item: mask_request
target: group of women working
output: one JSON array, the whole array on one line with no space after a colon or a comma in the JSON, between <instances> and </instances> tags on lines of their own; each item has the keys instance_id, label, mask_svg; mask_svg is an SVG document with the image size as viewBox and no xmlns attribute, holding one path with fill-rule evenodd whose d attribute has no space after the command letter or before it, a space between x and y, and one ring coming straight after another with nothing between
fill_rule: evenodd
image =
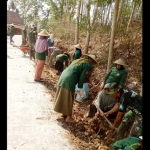
<instances>
[{"instance_id":1,"label":"group of women working","mask_svg":"<svg viewBox=\"0 0 150 150\"><path fill-rule=\"evenodd\" d=\"M55 67L58 71L57 75L60 75L59 79L57 83L57 88L55 96L54 107L54 111L55 111L62 114L60 115L65 118L66 122L73 122L75 121L73 117L72 116L72 110L74 102L74 94L76 85L78 86L80 94L82 95L83 93L83 84L86 77L90 74L93 67L98 67L98 63L95 58L95 55L82 54L81 48L81 44L77 44L76 46L75 44L75 51L73 55L72 56L71 62L72 63L68 64L68 59L70 59L70 57L67 53L63 53L56 56L56 62ZM142 99L139 95L129 91L125 91L121 93L120 90L124 90L123 89L128 72L125 68L126 65L123 59L119 59L114 62L114 64L115 64L106 75L104 79L104 83L99 94L98 95L97 102L99 106L102 110L102 112L104 111L103 115L107 116L118 110L120 111L118 112L125 112L125 109L119 107L122 106L127 107L128 105L132 107L133 109L133 113L136 108L141 116L141 105L140 103L137 109L135 105L138 103L134 103L135 99ZM36 66L35 81L42 81L41 76L42 71L44 66L46 57L48 54L48 44L47 39L49 35L46 30L42 30L38 35L41 36L37 40L35 46L35 62ZM125 95L126 95L127 92L129 92L129 96L125 96L127 103L123 105L119 105L117 102L118 106L114 108L116 99L119 98L121 99L121 94ZM119 113L117 116L113 126L111 128L114 130L115 127L118 126L118 122L117 117L121 114L120 118L122 118L124 114ZM130 97L134 97L133 94L139 96L134 96L136 97L131 104L128 100L133 98ZM142 134L142 130L141 132L140 130L137 135L131 135L134 136L138 136ZM65 60L66 67L65 70L63 64ZM135 130L135 126L134 129L130 131L133 133L137 133L132 131ZM118 92L119 90L119 95L118 96ZM141 121L140 119L140 123L141 125ZM108 99L109 96L109 101Z\"/></svg>"}]
</instances>

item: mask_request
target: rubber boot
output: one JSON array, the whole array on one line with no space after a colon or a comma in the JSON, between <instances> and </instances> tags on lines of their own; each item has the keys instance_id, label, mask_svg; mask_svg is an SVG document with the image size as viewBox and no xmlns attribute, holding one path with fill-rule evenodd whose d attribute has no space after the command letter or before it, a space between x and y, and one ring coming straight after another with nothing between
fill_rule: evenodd
<instances>
[{"instance_id":1,"label":"rubber boot","mask_svg":"<svg viewBox=\"0 0 150 150\"><path fill-rule=\"evenodd\" d=\"M123 123L122 122L116 130L117 136L117 140L123 139L124 137L125 132L127 129L127 128L126 124Z\"/></svg>"},{"instance_id":2,"label":"rubber boot","mask_svg":"<svg viewBox=\"0 0 150 150\"><path fill-rule=\"evenodd\" d=\"M121 123L117 129L118 130L116 130L118 134L120 134L124 135L124 134L127 129L127 128L126 124L122 123Z\"/></svg>"}]
</instances>

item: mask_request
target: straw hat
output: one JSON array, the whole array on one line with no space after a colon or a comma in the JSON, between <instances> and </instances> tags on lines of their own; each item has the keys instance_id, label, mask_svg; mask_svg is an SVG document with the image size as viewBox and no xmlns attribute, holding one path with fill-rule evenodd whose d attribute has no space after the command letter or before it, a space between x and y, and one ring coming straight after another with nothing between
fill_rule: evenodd
<instances>
[{"instance_id":1,"label":"straw hat","mask_svg":"<svg viewBox=\"0 0 150 150\"><path fill-rule=\"evenodd\" d=\"M40 36L50 36L48 32L44 29L39 33L37 34Z\"/></svg>"},{"instance_id":2,"label":"straw hat","mask_svg":"<svg viewBox=\"0 0 150 150\"><path fill-rule=\"evenodd\" d=\"M79 44L73 46L75 46L75 48L82 49L81 45Z\"/></svg>"},{"instance_id":3,"label":"straw hat","mask_svg":"<svg viewBox=\"0 0 150 150\"><path fill-rule=\"evenodd\" d=\"M97 66L98 64L98 63L95 59L95 55L89 54L90 55L84 54L83 53L82 57L87 56L91 58L94 62Z\"/></svg>"},{"instance_id":4,"label":"straw hat","mask_svg":"<svg viewBox=\"0 0 150 150\"><path fill-rule=\"evenodd\" d=\"M12 24L9 25L14 26L13 22Z\"/></svg>"},{"instance_id":5,"label":"straw hat","mask_svg":"<svg viewBox=\"0 0 150 150\"><path fill-rule=\"evenodd\" d=\"M124 61L124 60L120 58L120 59L117 60L112 63L122 65L124 66L127 66Z\"/></svg>"}]
</instances>

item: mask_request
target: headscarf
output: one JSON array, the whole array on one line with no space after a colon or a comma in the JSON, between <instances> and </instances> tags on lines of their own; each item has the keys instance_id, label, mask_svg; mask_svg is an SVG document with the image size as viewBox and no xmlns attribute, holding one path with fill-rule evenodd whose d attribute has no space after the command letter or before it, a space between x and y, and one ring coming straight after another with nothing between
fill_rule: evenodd
<instances>
[{"instance_id":1,"label":"headscarf","mask_svg":"<svg viewBox=\"0 0 150 150\"><path fill-rule=\"evenodd\" d=\"M73 61L70 65L78 65L84 63L90 63L91 66L94 66L95 65L95 61L94 63L92 59L83 58L79 58L81 59L77 59Z\"/></svg>"},{"instance_id":2,"label":"headscarf","mask_svg":"<svg viewBox=\"0 0 150 150\"><path fill-rule=\"evenodd\" d=\"M40 36L39 39L38 38L35 44L35 51L39 53L42 53L48 49L48 45L47 40L44 36Z\"/></svg>"}]
</instances>

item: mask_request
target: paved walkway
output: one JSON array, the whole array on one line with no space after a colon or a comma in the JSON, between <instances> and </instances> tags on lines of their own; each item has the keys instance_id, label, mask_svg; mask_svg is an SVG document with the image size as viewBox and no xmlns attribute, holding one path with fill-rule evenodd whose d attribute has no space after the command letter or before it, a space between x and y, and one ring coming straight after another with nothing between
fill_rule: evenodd
<instances>
[{"instance_id":1,"label":"paved walkway","mask_svg":"<svg viewBox=\"0 0 150 150\"><path fill-rule=\"evenodd\" d=\"M34 65L33 61L29 60L29 56L22 56L22 52L17 48L9 44L9 39L8 37L7 46L7 150L66 150L73 150L73 147L65 137L69 132L61 127L61 124L57 122L57 116L53 109L53 104L51 101L51 95L47 92L49 92L42 84L33 81L34 77ZM21 45L21 36L15 35L14 40L16 45Z\"/></svg>"}]
</instances>

